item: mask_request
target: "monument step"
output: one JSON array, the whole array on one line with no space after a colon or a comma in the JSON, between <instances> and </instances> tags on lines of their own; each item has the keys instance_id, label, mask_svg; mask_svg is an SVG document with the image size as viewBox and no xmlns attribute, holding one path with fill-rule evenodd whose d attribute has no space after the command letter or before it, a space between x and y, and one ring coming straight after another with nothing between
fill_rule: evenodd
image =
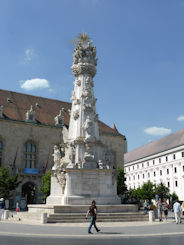
<instances>
[{"instance_id":1,"label":"monument step","mask_svg":"<svg viewBox=\"0 0 184 245\"><path fill-rule=\"evenodd\" d=\"M133 212L129 213L102 213L98 214L98 218L97 221L100 222L123 222L142 221L148 221L148 216L143 214L142 212ZM47 221L49 223L84 223L89 222L90 218L89 216L88 219L85 219L85 213L69 213L67 214L49 214Z\"/></svg>"},{"instance_id":2,"label":"monument step","mask_svg":"<svg viewBox=\"0 0 184 245\"><path fill-rule=\"evenodd\" d=\"M98 214L98 216L99 218L104 217L102 218L115 217L128 217L133 216L140 217L138 216L142 217L143 213L139 213L137 212L135 213L102 213ZM49 217L51 218L55 217L53 218L66 218L70 219L71 217L71 219L77 217L83 217L87 214L85 213L73 213L63 214L57 213L59 214L50 214Z\"/></svg>"},{"instance_id":3,"label":"monument step","mask_svg":"<svg viewBox=\"0 0 184 245\"><path fill-rule=\"evenodd\" d=\"M135 217L120 218L112 219L114 218L104 219L98 219L97 222L129 222L144 221L148 221L148 217L144 216L146 217L139 217L135 218ZM65 220L60 220L52 219L48 218L47 223L87 223L89 222L89 218L88 220L81 219Z\"/></svg>"}]
</instances>

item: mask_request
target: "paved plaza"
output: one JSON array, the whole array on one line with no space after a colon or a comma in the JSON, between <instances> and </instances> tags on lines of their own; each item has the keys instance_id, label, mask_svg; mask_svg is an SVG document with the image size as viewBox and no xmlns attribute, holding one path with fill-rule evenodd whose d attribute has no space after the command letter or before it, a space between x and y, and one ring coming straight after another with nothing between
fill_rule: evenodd
<instances>
[{"instance_id":1,"label":"paved plaza","mask_svg":"<svg viewBox=\"0 0 184 245\"><path fill-rule=\"evenodd\" d=\"M0 245L30 244L45 244L43 245L52 244L99 244L126 244L124 243L140 245L141 244L165 244L169 245L172 244L176 245L179 244L183 244L184 240L184 218L183 223L176 225L171 213L171 216L167 222L163 221L164 222L135 222L113 223L97 223L98 227L102 230L98 233L92 229L93 234L89 235L87 234L87 230L88 224L83 223L77 224L30 224L23 222L1 221L0 224Z\"/></svg>"}]
</instances>

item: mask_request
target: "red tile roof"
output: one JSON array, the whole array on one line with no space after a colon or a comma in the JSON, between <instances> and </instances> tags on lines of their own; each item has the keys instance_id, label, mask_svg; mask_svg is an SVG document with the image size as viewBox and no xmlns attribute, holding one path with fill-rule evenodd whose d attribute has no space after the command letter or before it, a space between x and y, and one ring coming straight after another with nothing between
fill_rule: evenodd
<instances>
[{"instance_id":1,"label":"red tile roof","mask_svg":"<svg viewBox=\"0 0 184 245\"><path fill-rule=\"evenodd\" d=\"M0 89L0 105L3 105L3 113L5 117L12 120L25 121L25 116L27 111L29 110L31 105L32 105L34 110L36 114L36 121L41 124L44 124L54 126L55 124L54 117L60 113L58 112L62 109L60 108L65 108L64 117L64 122L66 126L69 126L69 122L70 118L68 110L71 109L71 103L61 101L57 100L24 94L11 91L3 90ZM101 132L105 133L109 133L114 135L118 135L122 136L116 130L110 127L104 123L100 121L99 122L99 128ZM39 107L36 106L36 103L38 103ZM8 102L8 97L10 100L10 102Z\"/></svg>"},{"instance_id":2,"label":"red tile roof","mask_svg":"<svg viewBox=\"0 0 184 245\"><path fill-rule=\"evenodd\" d=\"M177 132L171 134L167 136L155 141L141 147L129 152L124 155L124 162L125 164L133 161L141 159L148 156L168 150L174 148L178 146L184 145L184 129Z\"/></svg>"}]
</instances>

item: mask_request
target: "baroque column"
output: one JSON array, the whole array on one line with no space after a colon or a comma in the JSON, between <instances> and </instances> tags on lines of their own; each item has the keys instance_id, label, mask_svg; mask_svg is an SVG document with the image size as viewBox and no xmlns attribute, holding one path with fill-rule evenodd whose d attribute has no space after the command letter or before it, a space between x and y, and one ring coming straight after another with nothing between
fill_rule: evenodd
<instances>
[{"instance_id":1,"label":"baroque column","mask_svg":"<svg viewBox=\"0 0 184 245\"><path fill-rule=\"evenodd\" d=\"M72 168L76 166L80 168L97 168L98 157L97 154L98 150L96 148L99 141L98 115L96 113L96 100L94 96L94 85L93 78L96 73L97 58L96 60L96 47L92 46L92 42L85 33L80 35L79 40L74 50L73 59L73 64L71 68L73 73L75 77L74 85L74 89L71 96L72 106L70 120L68 142L69 140L68 148L71 153L71 147L76 148L72 150L75 151L75 159L70 156L70 162L67 167Z\"/></svg>"}]
</instances>

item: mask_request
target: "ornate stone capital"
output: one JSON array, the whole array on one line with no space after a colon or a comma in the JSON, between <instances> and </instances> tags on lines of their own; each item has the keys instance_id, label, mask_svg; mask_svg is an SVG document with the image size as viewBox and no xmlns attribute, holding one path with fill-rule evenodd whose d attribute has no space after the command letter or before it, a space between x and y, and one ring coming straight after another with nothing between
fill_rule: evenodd
<instances>
[{"instance_id":1,"label":"ornate stone capital","mask_svg":"<svg viewBox=\"0 0 184 245\"><path fill-rule=\"evenodd\" d=\"M78 76L82 74L88 74L92 77L94 77L95 76L97 71L95 66L93 64L87 63L80 63L72 65L72 67L71 68L74 75L75 76L77 77Z\"/></svg>"}]
</instances>

